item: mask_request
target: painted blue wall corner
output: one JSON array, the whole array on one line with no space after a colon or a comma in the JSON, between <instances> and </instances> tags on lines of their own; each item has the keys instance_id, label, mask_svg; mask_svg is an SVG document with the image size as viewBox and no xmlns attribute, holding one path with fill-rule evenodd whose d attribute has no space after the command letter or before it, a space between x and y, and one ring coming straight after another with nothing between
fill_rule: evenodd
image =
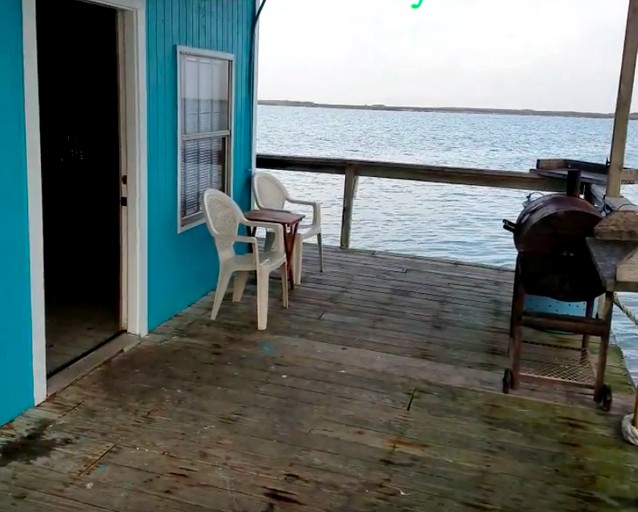
<instances>
[{"instance_id":1,"label":"painted blue wall corner","mask_svg":"<svg viewBox=\"0 0 638 512\"><path fill-rule=\"evenodd\" d=\"M23 77L22 14L20 0L0 0L0 93L0 189L2 196L0 203L0 239L2 243L0 256L0 426L34 405L31 328L28 203Z\"/></svg>"}]
</instances>

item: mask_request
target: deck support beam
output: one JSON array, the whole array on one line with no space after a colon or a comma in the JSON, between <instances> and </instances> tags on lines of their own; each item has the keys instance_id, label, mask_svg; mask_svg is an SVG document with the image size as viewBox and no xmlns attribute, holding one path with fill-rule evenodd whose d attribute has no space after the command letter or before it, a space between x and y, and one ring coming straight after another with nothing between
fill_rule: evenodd
<instances>
[{"instance_id":1,"label":"deck support beam","mask_svg":"<svg viewBox=\"0 0 638 512\"><path fill-rule=\"evenodd\" d=\"M628 127L632 98L638 49L638 0L629 0L625 37L621 66L618 92L614 123L606 194L610 197L619 197L621 188L621 175L624 163Z\"/></svg>"}]
</instances>

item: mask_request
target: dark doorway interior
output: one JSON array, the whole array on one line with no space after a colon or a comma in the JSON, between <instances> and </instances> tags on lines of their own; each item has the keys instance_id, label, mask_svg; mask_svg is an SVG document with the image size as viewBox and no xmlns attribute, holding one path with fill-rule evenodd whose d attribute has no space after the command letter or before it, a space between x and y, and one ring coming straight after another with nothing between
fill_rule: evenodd
<instances>
[{"instance_id":1,"label":"dark doorway interior","mask_svg":"<svg viewBox=\"0 0 638 512\"><path fill-rule=\"evenodd\" d=\"M37 28L43 206L45 296L47 352L47 371L49 375L66 367L113 337L120 329L121 266L120 245L120 179L117 26L116 10L74 0L37 0Z\"/></svg>"}]
</instances>

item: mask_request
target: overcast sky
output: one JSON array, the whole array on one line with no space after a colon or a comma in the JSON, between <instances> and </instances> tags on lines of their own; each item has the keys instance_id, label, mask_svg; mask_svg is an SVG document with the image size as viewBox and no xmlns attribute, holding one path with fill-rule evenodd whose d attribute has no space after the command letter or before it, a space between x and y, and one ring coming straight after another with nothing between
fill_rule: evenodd
<instances>
[{"instance_id":1,"label":"overcast sky","mask_svg":"<svg viewBox=\"0 0 638 512\"><path fill-rule=\"evenodd\" d=\"M268 0L260 19L259 98L359 104L381 103L396 105L514 108L608 112L614 111L628 0L424 0L419 9L410 8L414 0Z\"/></svg>"}]
</instances>

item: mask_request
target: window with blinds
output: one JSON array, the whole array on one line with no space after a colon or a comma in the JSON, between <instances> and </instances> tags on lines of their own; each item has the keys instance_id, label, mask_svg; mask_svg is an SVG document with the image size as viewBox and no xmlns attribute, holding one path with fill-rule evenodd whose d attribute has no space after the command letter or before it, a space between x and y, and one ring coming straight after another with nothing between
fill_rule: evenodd
<instances>
[{"instance_id":1,"label":"window with blinds","mask_svg":"<svg viewBox=\"0 0 638 512\"><path fill-rule=\"evenodd\" d=\"M205 190L212 188L229 193L232 125L233 55L190 49L180 47L178 52L179 58L179 174L178 178L179 226L182 229L198 224L203 220L202 197Z\"/></svg>"}]
</instances>

